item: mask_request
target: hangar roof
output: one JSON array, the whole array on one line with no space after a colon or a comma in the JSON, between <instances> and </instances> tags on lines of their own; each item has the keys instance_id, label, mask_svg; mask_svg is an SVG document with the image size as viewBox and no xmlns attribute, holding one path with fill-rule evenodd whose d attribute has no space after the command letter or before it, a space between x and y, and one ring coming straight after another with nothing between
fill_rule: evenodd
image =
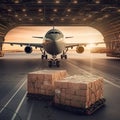
<instances>
[{"instance_id":1,"label":"hangar roof","mask_svg":"<svg viewBox=\"0 0 120 120\"><path fill-rule=\"evenodd\" d=\"M60 26L90 26L95 28L99 30L106 38L106 40L110 38L112 37L110 36L119 36L120 32L120 0L1 0L0 3L0 38L4 36L11 29L17 26L27 25L25 26L33 25L37 25L41 26L45 25L46 26L50 25L51 26L55 25Z\"/></svg>"}]
</instances>

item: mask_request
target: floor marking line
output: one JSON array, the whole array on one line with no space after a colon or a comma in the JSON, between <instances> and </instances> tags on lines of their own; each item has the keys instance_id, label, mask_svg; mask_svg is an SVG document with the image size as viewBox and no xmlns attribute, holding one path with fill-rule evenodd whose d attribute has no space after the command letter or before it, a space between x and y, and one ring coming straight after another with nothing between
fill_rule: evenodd
<instances>
[{"instance_id":1,"label":"floor marking line","mask_svg":"<svg viewBox=\"0 0 120 120\"><path fill-rule=\"evenodd\" d=\"M12 96L4 106L0 111L1 114L2 112L6 107L12 100L19 91L24 85L26 83L26 79L22 84Z\"/></svg>"},{"instance_id":2,"label":"floor marking line","mask_svg":"<svg viewBox=\"0 0 120 120\"><path fill-rule=\"evenodd\" d=\"M26 91L23 97L16 110L11 119L12 120L14 120L15 119L17 114L21 107L26 97L27 93Z\"/></svg>"},{"instance_id":3,"label":"floor marking line","mask_svg":"<svg viewBox=\"0 0 120 120\"><path fill-rule=\"evenodd\" d=\"M120 89L120 86L108 80L104 79L104 81Z\"/></svg>"},{"instance_id":4,"label":"floor marking line","mask_svg":"<svg viewBox=\"0 0 120 120\"><path fill-rule=\"evenodd\" d=\"M30 120L32 114L33 108L33 102L32 105L29 111L29 113L26 120Z\"/></svg>"},{"instance_id":5,"label":"floor marking line","mask_svg":"<svg viewBox=\"0 0 120 120\"><path fill-rule=\"evenodd\" d=\"M87 74L92 75L92 73L90 73L80 68L69 61L69 62L66 63L73 65L71 66L75 66L78 70L78 68L82 71ZM118 85L108 80L104 79L104 81L110 84L115 87L116 87L120 89L120 85Z\"/></svg>"}]
</instances>

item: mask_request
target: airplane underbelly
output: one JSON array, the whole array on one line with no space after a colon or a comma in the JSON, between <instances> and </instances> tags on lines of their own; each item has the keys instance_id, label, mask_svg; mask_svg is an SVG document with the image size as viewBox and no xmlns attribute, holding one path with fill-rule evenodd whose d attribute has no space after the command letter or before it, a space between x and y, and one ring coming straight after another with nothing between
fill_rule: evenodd
<instances>
[{"instance_id":1,"label":"airplane underbelly","mask_svg":"<svg viewBox=\"0 0 120 120\"><path fill-rule=\"evenodd\" d=\"M60 42L62 41L58 42L54 42L45 44L44 47L45 51L49 54L54 55L60 54L65 48L65 46L64 42Z\"/></svg>"}]
</instances>

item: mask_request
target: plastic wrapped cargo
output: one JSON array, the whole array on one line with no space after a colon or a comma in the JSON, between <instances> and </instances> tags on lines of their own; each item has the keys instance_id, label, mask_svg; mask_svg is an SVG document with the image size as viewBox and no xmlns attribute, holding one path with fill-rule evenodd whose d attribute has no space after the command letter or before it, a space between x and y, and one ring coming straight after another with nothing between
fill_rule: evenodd
<instances>
[{"instance_id":1,"label":"plastic wrapped cargo","mask_svg":"<svg viewBox=\"0 0 120 120\"><path fill-rule=\"evenodd\" d=\"M49 95L54 95L54 82L58 80L60 80L67 76L67 74L66 70L39 70L41 71L30 72L28 75L27 88L28 94L34 94Z\"/></svg>"},{"instance_id":2,"label":"plastic wrapped cargo","mask_svg":"<svg viewBox=\"0 0 120 120\"><path fill-rule=\"evenodd\" d=\"M55 81L55 99L54 97L55 104L67 105L70 106L80 108L87 108L89 107L97 101L103 98L103 78L98 77L94 76L85 76L75 75L73 76L67 77L63 80L59 81Z\"/></svg>"}]
</instances>

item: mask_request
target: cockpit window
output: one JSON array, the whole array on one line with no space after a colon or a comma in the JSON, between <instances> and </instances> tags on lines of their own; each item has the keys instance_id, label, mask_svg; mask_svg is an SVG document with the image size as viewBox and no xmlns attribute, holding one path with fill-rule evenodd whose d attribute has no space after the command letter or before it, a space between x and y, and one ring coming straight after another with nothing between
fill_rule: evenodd
<instances>
[{"instance_id":1,"label":"cockpit window","mask_svg":"<svg viewBox=\"0 0 120 120\"><path fill-rule=\"evenodd\" d=\"M60 34L60 32L50 32L47 34Z\"/></svg>"}]
</instances>

